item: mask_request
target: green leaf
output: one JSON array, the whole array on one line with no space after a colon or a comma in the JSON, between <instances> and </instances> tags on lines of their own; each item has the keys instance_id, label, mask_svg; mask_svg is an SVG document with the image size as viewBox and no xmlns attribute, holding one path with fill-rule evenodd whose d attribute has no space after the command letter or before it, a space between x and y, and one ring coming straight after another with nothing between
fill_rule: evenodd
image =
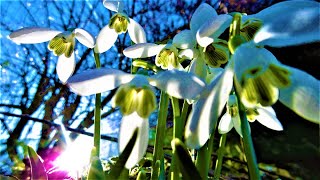
<instances>
[{"instance_id":1,"label":"green leaf","mask_svg":"<svg viewBox=\"0 0 320 180\"><path fill-rule=\"evenodd\" d=\"M96 156L94 157L92 157L91 161L91 165L89 170L89 174L88 175L87 180L94 180L98 179L101 180L105 179L105 177L102 165L100 159Z\"/></svg>"},{"instance_id":2,"label":"green leaf","mask_svg":"<svg viewBox=\"0 0 320 180\"><path fill-rule=\"evenodd\" d=\"M138 132L138 128L136 128L130 140L127 145L123 151L120 155L118 161L114 164L116 165L112 166L109 174L107 179L118 179L118 178L121 174L121 173L125 168L125 166L126 162L130 155L136 141Z\"/></svg>"},{"instance_id":3,"label":"green leaf","mask_svg":"<svg viewBox=\"0 0 320 180\"><path fill-rule=\"evenodd\" d=\"M28 158L30 162L31 170L31 179L37 180L39 179L43 180L46 179L46 180L48 179L45 167L44 167L42 158L39 156L33 148L27 145L27 150Z\"/></svg>"},{"instance_id":4,"label":"green leaf","mask_svg":"<svg viewBox=\"0 0 320 180\"><path fill-rule=\"evenodd\" d=\"M183 179L188 180L196 180L194 179L200 180L202 179L196 167L193 162L187 149L182 141L177 138L174 138L171 143L174 153L176 155L178 161L177 162L179 168L183 176Z\"/></svg>"}]
</instances>

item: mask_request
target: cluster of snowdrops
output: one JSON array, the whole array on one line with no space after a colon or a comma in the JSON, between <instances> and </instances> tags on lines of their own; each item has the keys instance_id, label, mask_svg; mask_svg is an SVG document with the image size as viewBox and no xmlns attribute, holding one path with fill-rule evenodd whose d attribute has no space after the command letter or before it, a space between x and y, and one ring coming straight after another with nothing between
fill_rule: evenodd
<instances>
[{"instance_id":1,"label":"cluster of snowdrops","mask_svg":"<svg viewBox=\"0 0 320 180\"><path fill-rule=\"evenodd\" d=\"M212 151L211 136L217 127L219 134L227 134L233 127L243 139L251 179L259 176L248 123L256 121L269 128L278 131L284 130L271 106L279 100L283 104L305 119L319 124L319 80L301 70L284 65L268 50L263 46L280 47L297 45L319 41L319 3L314 1L286 1L275 4L255 14L249 15L238 13L222 14L218 15L214 8L204 3L197 8L190 19L190 28L181 31L165 44L148 43L145 32L141 25L127 15L122 1L112 1L104 0L103 5L114 13L107 24L95 38L83 29L73 28L63 31L37 27L20 29L10 34L10 39L19 44L29 44L49 41L48 49L58 56L56 71L60 81L69 87L71 91L81 96L96 95L96 112L99 112L100 93L118 88L112 100L112 107L118 107L123 115L119 135L119 150L125 158L107 175L103 173L99 156L99 132L95 132L95 150L92 156L92 163L88 178L93 177L106 178L106 176L119 177L124 168L129 169L135 166L144 156L148 146L149 130L148 117L158 108L159 113L152 169L152 177L160 177L164 175L162 146L163 136L161 126L167 117L161 117L168 112L168 100L171 100L174 117L174 131L172 143L173 152L171 162L170 175L173 179L182 177L207 178L209 162L204 161ZM120 70L102 67L99 60L99 54L106 53L114 44L121 33L128 33L133 44L123 50L123 55L133 59L132 66L153 71L148 73L141 71L127 73ZM93 50L97 68L73 74L76 64L74 53L75 39ZM161 90L160 102L158 106L154 88ZM188 152L193 149L198 150L197 158L191 158ZM99 113L95 113L95 126L99 127ZM229 31L229 39L221 39L220 35ZM154 56L154 63L143 59ZM189 166L192 171L182 170ZM183 100L183 108L178 106ZM138 176L143 177L142 171Z\"/></svg>"}]
</instances>

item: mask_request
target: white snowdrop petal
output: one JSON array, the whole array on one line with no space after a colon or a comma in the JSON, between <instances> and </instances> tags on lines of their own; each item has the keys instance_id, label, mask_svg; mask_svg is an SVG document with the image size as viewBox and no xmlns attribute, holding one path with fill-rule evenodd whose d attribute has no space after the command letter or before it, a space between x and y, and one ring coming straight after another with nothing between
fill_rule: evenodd
<instances>
[{"instance_id":1,"label":"white snowdrop petal","mask_svg":"<svg viewBox=\"0 0 320 180\"><path fill-rule=\"evenodd\" d=\"M131 138L133 134L135 129L138 128L138 133L136 141L134 146L125 165L126 168L128 169L132 168L136 164L143 158L146 152L148 144L149 134L149 124L148 119L144 119L139 116L136 112L135 112L131 114L123 117L121 121L121 123L119 135L119 149L120 153L122 152Z\"/></svg>"},{"instance_id":2,"label":"white snowdrop petal","mask_svg":"<svg viewBox=\"0 0 320 180\"><path fill-rule=\"evenodd\" d=\"M196 38L199 45L203 47L207 47L210 44L214 42L214 39L218 37L229 27L232 20L232 16L225 14L221 15L219 15L215 17L210 21L208 21L202 25L199 29L196 34Z\"/></svg>"},{"instance_id":3,"label":"white snowdrop petal","mask_svg":"<svg viewBox=\"0 0 320 180\"><path fill-rule=\"evenodd\" d=\"M13 32L9 35L10 39L14 42L20 44L32 44L45 42L50 40L60 33L61 33L61 31L53 30L49 28L31 27L26 27L28 28L23 28Z\"/></svg>"},{"instance_id":4,"label":"white snowdrop petal","mask_svg":"<svg viewBox=\"0 0 320 180\"><path fill-rule=\"evenodd\" d=\"M259 114L260 115L256 116L256 120L262 124L263 125L271 129L279 131L282 131L283 129L282 125L274 113L274 110L270 107L267 108L269 109L262 107L257 107L257 110ZM270 108L272 109L270 112Z\"/></svg>"},{"instance_id":5,"label":"white snowdrop petal","mask_svg":"<svg viewBox=\"0 0 320 180\"><path fill-rule=\"evenodd\" d=\"M218 126L218 130L220 134L225 134L227 133L232 129L233 125L232 120L231 122L231 117L229 113L225 113L221 118Z\"/></svg>"},{"instance_id":6,"label":"white snowdrop petal","mask_svg":"<svg viewBox=\"0 0 320 180\"><path fill-rule=\"evenodd\" d=\"M63 84L65 84L69 77L73 74L76 64L74 54L73 52L69 58L68 58L63 54L58 57L58 61L56 65L56 69L58 77Z\"/></svg>"},{"instance_id":7,"label":"white snowdrop petal","mask_svg":"<svg viewBox=\"0 0 320 180\"><path fill-rule=\"evenodd\" d=\"M164 44L159 45L151 43L139 43L141 44L136 44L129 47L125 49L124 49L123 53L126 57L133 58L144 58L154 56L158 54L166 45Z\"/></svg>"},{"instance_id":8,"label":"white snowdrop petal","mask_svg":"<svg viewBox=\"0 0 320 180\"><path fill-rule=\"evenodd\" d=\"M192 109L187 121L185 132L186 145L191 148L196 149L201 147L205 144L209 137L211 132L215 128L217 120L221 113L229 97L233 84L233 76L232 65L230 61L223 73L213 80L210 84L206 86L206 89L202 92L201 96Z\"/></svg>"},{"instance_id":9,"label":"white snowdrop petal","mask_svg":"<svg viewBox=\"0 0 320 180\"><path fill-rule=\"evenodd\" d=\"M203 81L193 74L182 71L174 70L169 70L167 71L163 71L149 78L149 80L150 84L157 87L162 90L166 92L171 96L178 98L189 99L194 99L198 97L205 86L205 84Z\"/></svg>"},{"instance_id":10,"label":"white snowdrop petal","mask_svg":"<svg viewBox=\"0 0 320 180\"><path fill-rule=\"evenodd\" d=\"M205 3L203 3L197 8L192 16L190 23L190 28L193 33L193 34L197 34L196 33L201 26L205 23L212 20L213 19L217 16L217 13L215 9L209 5Z\"/></svg>"},{"instance_id":11,"label":"white snowdrop petal","mask_svg":"<svg viewBox=\"0 0 320 180\"><path fill-rule=\"evenodd\" d=\"M107 26L106 26L102 29L101 30L96 39L96 44L94 48L95 52L100 53L102 53L110 49L114 44L118 36L118 35L115 31L115 30L110 28L108 24Z\"/></svg>"},{"instance_id":12,"label":"white snowdrop petal","mask_svg":"<svg viewBox=\"0 0 320 180\"><path fill-rule=\"evenodd\" d=\"M134 20L130 18L130 22L128 26L128 32L130 37L133 42L137 44L140 43L146 43L146 35L144 30L141 25Z\"/></svg>"},{"instance_id":13,"label":"white snowdrop petal","mask_svg":"<svg viewBox=\"0 0 320 180\"><path fill-rule=\"evenodd\" d=\"M296 45L318 41L320 40L319 31L320 31L319 20L320 13L319 9L320 5L318 2L312 1L286 1L284 2L278 3L270 7L265 9L258 13L252 16L252 17L260 19L263 21L263 26L257 33L254 38L254 42L260 45L266 45L276 47L281 47L285 46Z\"/></svg>"},{"instance_id":14,"label":"white snowdrop petal","mask_svg":"<svg viewBox=\"0 0 320 180\"><path fill-rule=\"evenodd\" d=\"M92 35L86 31L82 29L81 29L78 28L74 30L75 36L78 41L82 44L89 48L93 48L94 46L94 39Z\"/></svg>"},{"instance_id":15,"label":"white snowdrop petal","mask_svg":"<svg viewBox=\"0 0 320 180\"><path fill-rule=\"evenodd\" d=\"M286 66L291 73L290 79L291 83L289 87L279 89L280 91L279 100L286 106L302 117L312 122L320 124L320 115L319 111L320 107L320 83L317 79L305 72L301 70L292 67Z\"/></svg>"},{"instance_id":16,"label":"white snowdrop petal","mask_svg":"<svg viewBox=\"0 0 320 180\"><path fill-rule=\"evenodd\" d=\"M186 58L191 60L198 57L199 53L200 52L196 49L193 48L189 49L184 49L180 51L178 56L180 57L178 58Z\"/></svg>"},{"instance_id":17,"label":"white snowdrop petal","mask_svg":"<svg viewBox=\"0 0 320 180\"><path fill-rule=\"evenodd\" d=\"M183 49L192 48L196 45L195 36L191 30L184 30L175 35L173 39L172 44L178 48Z\"/></svg>"},{"instance_id":18,"label":"white snowdrop petal","mask_svg":"<svg viewBox=\"0 0 320 180\"><path fill-rule=\"evenodd\" d=\"M103 3L104 7L112 11L117 12L122 12L123 7L123 3L122 0L104 0Z\"/></svg>"},{"instance_id":19,"label":"white snowdrop petal","mask_svg":"<svg viewBox=\"0 0 320 180\"><path fill-rule=\"evenodd\" d=\"M105 68L102 68L98 69L94 69L85 71L80 73L73 76L68 79L67 84L71 90L72 91L77 94L84 96L100 93L111 90L117 87L122 84L130 82L133 78L134 76L116 69Z\"/></svg>"}]
</instances>

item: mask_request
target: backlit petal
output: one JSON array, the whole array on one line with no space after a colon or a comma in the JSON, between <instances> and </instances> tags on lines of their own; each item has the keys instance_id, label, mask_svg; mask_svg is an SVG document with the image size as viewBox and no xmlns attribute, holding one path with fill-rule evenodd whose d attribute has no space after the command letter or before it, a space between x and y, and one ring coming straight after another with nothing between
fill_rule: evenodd
<instances>
[{"instance_id":1,"label":"backlit petal","mask_svg":"<svg viewBox=\"0 0 320 180\"><path fill-rule=\"evenodd\" d=\"M291 109L296 113L302 117L310 121L320 124L320 116L319 112L320 106L320 83L317 79L303 71L292 67L287 67L291 73L291 78L290 76L291 84L289 87L280 89L280 93L279 100L285 105Z\"/></svg>"},{"instance_id":2,"label":"backlit petal","mask_svg":"<svg viewBox=\"0 0 320 180\"><path fill-rule=\"evenodd\" d=\"M320 39L319 30L320 32L320 25L319 27L320 19L319 20L320 13L319 9L320 3L313 1L286 1L284 2L278 3L270 7L265 9L253 16L254 17L262 20L263 24L262 28L258 31L254 38L254 42L260 45L266 45L276 47L280 47L294 45L319 41Z\"/></svg>"},{"instance_id":3,"label":"backlit petal","mask_svg":"<svg viewBox=\"0 0 320 180\"><path fill-rule=\"evenodd\" d=\"M86 31L82 29L80 29L78 28L74 30L75 36L78 41L82 44L89 48L93 48L94 46L94 39L92 35Z\"/></svg>"},{"instance_id":4,"label":"backlit petal","mask_svg":"<svg viewBox=\"0 0 320 180\"><path fill-rule=\"evenodd\" d=\"M192 16L190 23L190 28L193 33L193 34L197 34L196 33L201 26L205 23L209 21L212 21L213 18L217 16L217 13L215 9L209 5L205 3L203 3L197 8Z\"/></svg>"},{"instance_id":5,"label":"backlit petal","mask_svg":"<svg viewBox=\"0 0 320 180\"><path fill-rule=\"evenodd\" d=\"M123 151L133 134L135 129L138 128L138 133L136 141L131 153L125 165L126 168L129 169L131 168L141 160L144 156L146 152L148 144L149 130L149 124L148 119L144 119L139 116L136 112L133 113L127 116L123 116L121 123L119 135L119 149L120 153Z\"/></svg>"},{"instance_id":6,"label":"backlit petal","mask_svg":"<svg viewBox=\"0 0 320 180\"><path fill-rule=\"evenodd\" d=\"M195 48L194 47L196 43L195 38L195 34L190 30L184 30L175 35L173 39L172 44L178 48L182 49L193 48Z\"/></svg>"},{"instance_id":7,"label":"backlit petal","mask_svg":"<svg viewBox=\"0 0 320 180\"><path fill-rule=\"evenodd\" d=\"M283 128L280 122L277 118L274 111L271 107L257 107L257 110L259 114L260 115L256 116L257 121L261 123L263 125L269 128L274 130L281 131L283 130Z\"/></svg>"},{"instance_id":8,"label":"backlit petal","mask_svg":"<svg viewBox=\"0 0 320 180\"><path fill-rule=\"evenodd\" d=\"M192 49L184 49L180 51L179 52L179 58L186 58L191 60L198 57L199 56L199 52L198 49L190 48Z\"/></svg>"},{"instance_id":9,"label":"backlit petal","mask_svg":"<svg viewBox=\"0 0 320 180\"><path fill-rule=\"evenodd\" d=\"M166 92L171 96L178 98L189 99L194 99L199 96L201 92L204 88L205 87L205 83L203 81L193 74L182 71L175 70L172 70L168 71L163 71L151 77L150 77L149 81L151 85L155 86L162 90Z\"/></svg>"},{"instance_id":10,"label":"backlit petal","mask_svg":"<svg viewBox=\"0 0 320 180\"><path fill-rule=\"evenodd\" d=\"M146 43L146 35L144 30L141 25L134 20L130 18L130 22L128 26L128 32L130 37L133 42L137 44L140 43Z\"/></svg>"},{"instance_id":11,"label":"backlit petal","mask_svg":"<svg viewBox=\"0 0 320 180\"><path fill-rule=\"evenodd\" d=\"M233 84L233 74L231 60L223 73L219 75L216 79L211 82L202 93L201 97L199 99L193 107L190 114L186 125L185 134L186 144L191 148L195 149L199 148L204 145L209 138L212 131L215 127L218 119L229 97L229 92L230 94Z\"/></svg>"},{"instance_id":12,"label":"backlit petal","mask_svg":"<svg viewBox=\"0 0 320 180\"><path fill-rule=\"evenodd\" d=\"M27 27L29 28L23 28L13 32L9 35L10 39L14 42L20 44L18 43L27 44L32 44L45 42L50 40L60 33L62 32L60 31L53 30L49 28L31 27Z\"/></svg>"},{"instance_id":13,"label":"backlit petal","mask_svg":"<svg viewBox=\"0 0 320 180\"><path fill-rule=\"evenodd\" d=\"M114 29L110 29L109 24L102 29L101 30L98 36L97 36L95 48L94 47L95 52L100 53L102 53L108 50L112 47L116 40L118 36Z\"/></svg>"},{"instance_id":14,"label":"backlit petal","mask_svg":"<svg viewBox=\"0 0 320 180\"><path fill-rule=\"evenodd\" d=\"M158 54L166 45L164 44L159 45L151 43L142 43L140 44L136 44L125 49L124 48L123 54L128 57L131 58L144 58L154 56Z\"/></svg>"},{"instance_id":15,"label":"backlit petal","mask_svg":"<svg viewBox=\"0 0 320 180\"><path fill-rule=\"evenodd\" d=\"M123 2L120 0L104 0L103 3L104 7L105 7L110 10L116 12L122 12L123 8Z\"/></svg>"},{"instance_id":16,"label":"backlit petal","mask_svg":"<svg viewBox=\"0 0 320 180\"><path fill-rule=\"evenodd\" d=\"M207 47L210 44L214 42L214 39L218 37L229 27L232 20L232 16L225 14L217 16L210 21L208 21L202 25L199 29L196 34L196 38L199 45L203 47Z\"/></svg>"},{"instance_id":17,"label":"backlit petal","mask_svg":"<svg viewBox=\"0 0 320 180\"><path fill-rule=\"evenodd\" d=\"M134 76L116 69L104 68L100 68L102 69L94 69L85 71L80 73L73 76L68 79L67 83L70 89L77 94L84 96L100 93L111 90L117 87L122 84L130 82L133 78Z\"/></svg>"},{"instance_id":18,"label":"backlit petal","mask_svg":"<svg viewBox=\"0 0 320 180\"><path fill-rule=\"evenodd\" d=\"M73 74L76 64L74 54L73 52L69 58L67 58L63 53L60 57L59 55L58 61L56 67L56 69L58 77L62 83L66 83L66 82L71 75Z\"/></svg>"},{"instance_id":19,"label":"backlit petal","mask_svg":"<svg viewBox=\"0 0 320 180\"><path fill-rule=\"evenodd\" d=\"M225 113L221 118L221 119L218 126L218 130L220 134L225 134L227 133L232 129L233 125L232 120L231 122L231 117L229 113Z\"/></svg>"}]
</instances>

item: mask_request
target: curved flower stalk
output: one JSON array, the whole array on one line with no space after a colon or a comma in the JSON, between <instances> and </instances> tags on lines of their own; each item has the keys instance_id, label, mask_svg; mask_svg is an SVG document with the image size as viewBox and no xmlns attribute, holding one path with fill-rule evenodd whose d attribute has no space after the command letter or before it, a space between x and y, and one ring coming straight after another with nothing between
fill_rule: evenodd
<instances>
[{"instance_id":1,"label":"curved flower stalk","mask_svg":"<svg viewBox=\"0 0 320 180\"><path fill-rule=\"evenodd\" d=\"M56 66L56 70L59 78L62 83L65 83L69 77L73 74L74 69L76 65L74 54L75 40L76 39L82 44L89 48L94 48L94 38L86 31L82 29L77 28L75 29L73 28L63 32L55 30L49 28L33 27L29 27L27 28L23 28L11 33L9 36L12 41L18 44L34 44L49 41L48 48L49 50L53 51L54 55L59 56L58 61Z\"/></svg>"},{"instance_id":2,"label":"curved flower stalk","mask_svg":"<svg viewBox=\"0 0 320 180\"><path fill-rule=\"evenodd\" d=\"M103 5L108 9L114 12L116 12L111 18L108 25L107 25L102 29L101 30L97 37L96 42L97 40L96 45L94 49L96 53L102 53L108 50L112 47L116 40L119 34L120 34L124 33L128 31L130 37L133 42L137 44L138 43L145 43L146 41L146 35L144 30L141 25L131 18L129 18L127 14L124 12L123 8L123 4L124 2L120 0L104 0Z\"/></svg>"},{"instance_id":3,"label":"curved flower stalk","mask_svg":"<svg viewBox=\"0 0 320 180\"><path fill-rule=\"evenodd\" d=\"M312 42L320 40L320 36L315 35L319 30L318 24L308 22L316 22L320 12L316 10L320 3L310 1L292 1L288 2L282 2L282 5L276 5L265 9L263 13L252 17L256 18L261 17L263 24L261 28L254 36L252 41L237 46L227 68L224 70L223 74L218 76L207 87L195 104L188 119L185 134L187 145L192 148L199 148L207 141L227 101L232 88L232 84L235 84L235 89L239 95L240 100L248 109L260 114L255 116L258 120L268 127L272 127L277 130L282 129L269 107L278 100L305 119L316 123L320 123L319 111L320 107L319 97L320 87L320 82L310 75L298 69L287 66L280 63L273 54L266 49L258 46L263 45L278 47ZM279 32L282 36L264 36L265 32ZM308 25L308 29L296 27L294 22L299 22ZM288 12L293 15L291 19L286 18L281 12ZM306 16L301 21L301 16L294 15L296 13L301 14L301 8ZM206 26L203 31L209 31L210 26ZM228 123L221 122L228 125L226 129L230 128ZM276 26L282 26L281 30ZM259 41L256 39L264 39Z\"/></svg>"},{"instance_id":4,"label":"curved flower stalk","mask_svg":"<svg viewBox=\"0 0 320 180\"><path fill-rule=\"evenodd\" d=\"M156 109L156 100L153 88L154 86L166 92L171 96L178 98L192 99L196 99L205 86L205 83L194 75L181 71L174 70L168 71L164 71L150 77L138 74L136 75L125 73L119 70L101 68L99 69L89 70L71 77L67 82L68 85L72 91L80 95L86 96L111 90L119 87L112 101L114 107L119 106L123 117L121 123L119 139L119 146L120 152L124 149L130 138L135 128L138 127L139 131L136 143L130 156L126 164L127 169L133 167L145 154L148 142L148 117Z\"/></svg>"}]
</instances>

